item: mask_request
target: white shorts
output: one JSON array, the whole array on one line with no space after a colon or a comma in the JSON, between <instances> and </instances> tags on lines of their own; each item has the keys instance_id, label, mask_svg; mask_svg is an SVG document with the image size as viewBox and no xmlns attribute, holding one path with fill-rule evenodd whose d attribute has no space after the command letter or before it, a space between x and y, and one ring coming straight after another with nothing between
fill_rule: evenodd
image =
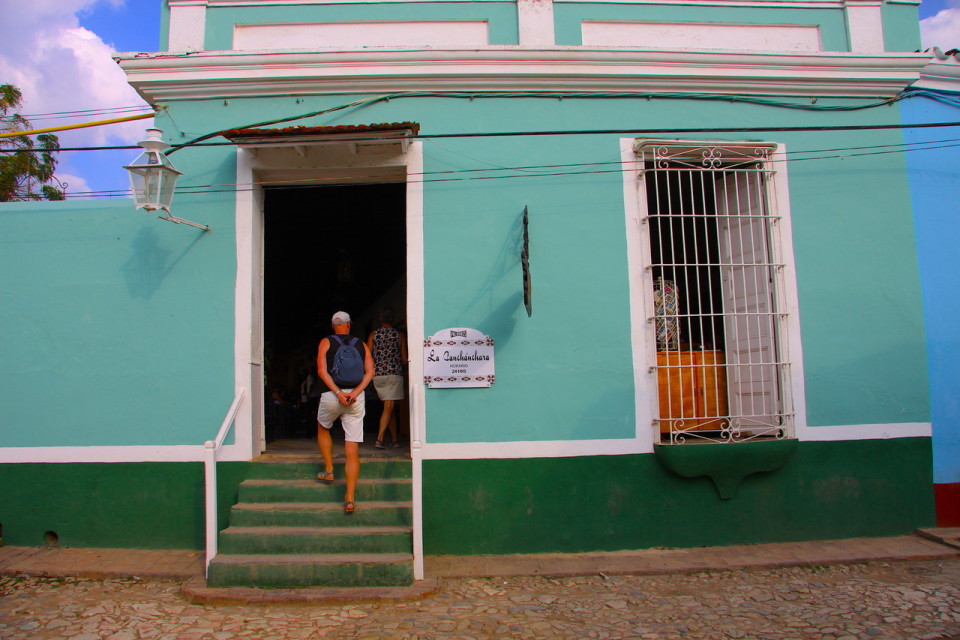
<instances>
[{"instance_id":1,"label":"white shorts","mask_svg":"<svg viewBox=\"0 0 960 640\"><path fill-rule=\"evenodd\" d=\"M404 380L402 375L380 375L373 378L373 383L378 396L380 400L400 400L404 399Z\"/></svg>"},{"instance_id":2,"label":"white shorts","mask_svg":"<svg viewBox=\"0 0 960 640\"><path fill-rule=\"evenodd\" d=\"M365 414L365 392L362 392L352 405L342 405L332 391L326 391L321 396L317 416L317 420L321 427L329 430L337 418L341 419L346 441L353 442L363 442L363 421ZM340 389L349 393L350 389Z\"/></svg>"}]
</instances>

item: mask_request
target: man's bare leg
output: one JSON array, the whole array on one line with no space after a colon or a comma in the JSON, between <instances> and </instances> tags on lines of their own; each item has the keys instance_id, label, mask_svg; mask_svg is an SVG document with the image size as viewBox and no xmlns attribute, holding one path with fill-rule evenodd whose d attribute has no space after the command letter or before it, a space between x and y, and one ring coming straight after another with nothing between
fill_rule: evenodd
<instances>
[{"instance_id":1,"label":"man's bare leg","mask_svg":"<svg viewBox=\"0 0 960 640\"><path fill-rule=\"evenodd\" d=\"M324 463L326 473L332 473L334 468L333 465L333 446L332 437L329 430L320 425L318 421L318 432L317 436L318 444Z\"/></svg>"},{"instance_id":2,"label":"man's bare leg","mask_svg":"<svg viewBox=\"0 0 960 640\"><path fill-rule=\"evenodd\" d=\"M360 465L359 458L359 447L357 442L345 441L345 468L346 490L344 501L346 503L355 501L355 490L358 482Z\"/></svg>"}]
</instances>

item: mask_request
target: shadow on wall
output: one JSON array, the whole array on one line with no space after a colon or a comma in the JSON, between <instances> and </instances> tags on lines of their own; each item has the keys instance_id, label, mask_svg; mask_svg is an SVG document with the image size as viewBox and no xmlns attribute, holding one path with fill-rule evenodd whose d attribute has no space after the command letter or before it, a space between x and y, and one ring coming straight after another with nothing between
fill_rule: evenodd
<instances>
[{"instance_id":1,"label":"shadow on wall","mask_svg":"<svg viewBox=\"0 0 960 640\"><path fill-rule=\"evenodd\" d=\"M497 348L502 348L510 339L516 327L518 312L523 308L523 301L522 294L518 292L509 296L506 300L493 310L483 319L479 321L476 328L484 334L495 338Z\"/></svg>"},{"instance_id":2,"label":"shadow on wall","mask_svg":"<svg viewBox=\"0 0 960 640\"><path fill-rule=\"evenodd\" d=\"M159 236L153 227L143 227L136 235L131 243L132 255L121 268L131 298L149 299L160 287L166 276L172 272L178 262L188 253L205 233L199 230L195 237L175 259L169 261L172 252L162 247L159 241Z\"/></svg>"},{"instance_id":3,"label":"shadow on wall","mask_svg":"<svg viewBox=\"0 0 960 640\"><path fill-rule=\"evenodd\" d=\"M495 291L501 283L509 278L514 278L515 292L510 294L497 306L488 312L484 318L476 323L475 328L487 335L494 337L498 348L506 344L512 335L517 323L517 313L523 307L522 280L520 269L520 255L523 244L523 212L516 217L499 252L494 260L487 277L477 289L477 293L464 307L464 311L458 314L451 326L462 326L462 319L468 310L474 309L486 297L492 306Z\"/></svg>"}]
</instances>

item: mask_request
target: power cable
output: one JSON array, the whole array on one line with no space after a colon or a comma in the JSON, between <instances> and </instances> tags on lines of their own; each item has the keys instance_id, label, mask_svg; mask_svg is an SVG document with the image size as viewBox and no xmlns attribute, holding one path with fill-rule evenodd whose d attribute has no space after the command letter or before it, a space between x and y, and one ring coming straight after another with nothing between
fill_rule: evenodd
<instances>
[{"instance_id":1,"label":"power cable","mask_svg":"<svg viewBox=\"0 0 960 640\"><path fill-rule=\"evenodd\" d=\"M460 182L479 180L502 180L524 178L579 176L619 173L623 172L624 161L603 162L490 168L460 169L407 174L405 182L419 183ZM295 180L266 181L242 184L232 183L177 186L177 193L186 194L219 193L251 190L256 187L313 188L320 186L341 186L355 184L362 179L362 184L369 185L397 183L397 180L370 181L361 176L339 176L326 181L314 177ZM960 139L931 142L910 143L916 145L929 145L936 143L958 143L904 149L900 148L876 151L807 157L792 157L786 158L792 163L816 160L840 159L960 147ZM128 190L107 190L103 191L67 193L69 198L82 198L128 196ZM882 145L874 147L864 147L843 149L788 151L785 156L814 153L855 151L865 149L881 149L900 145ZM525 173L513 175L457 175L506 171L528 171L541 169L545 171L534 173ZM555 169L572 169L580 166L583 170L556 171ZM608 166L612 168L599 169Z\"/></svg>"},{"instance_id":2,"label":"power cable","mask_svg":"<svg viewBox=\"0 0 960 640\"><path fill-rule=\"evenodd\" d=\"M704 100L754 104L772 107L813 111L855 111L890 105L904 99L920 96L930 98L929 92L923 90L905 91L891 98L858 105L819 105L814 98L811 103L794 102L751 96L719 94L673 93L584 92L580 93L536 92L486 92L482 93L460 92L409 92L380 95L326 109L231 128L209 133L172 147L168 154L174 153L180 149L217 136L229 130L254 128L304 119L353 107L407 98L435 97L472 100L481 99L499 99L530 98L559 100L574 99L691 100ZM542 135L555 135L550 132L543 132ZM956 101L955 105L960 106L960 101ZM938 99L946 99L938 94Z\"/></svg>"},{"instance_id":3,"label":"power cable","mask_svg":"<svg viewBox=\"0 0 960 640\"><path fill-rule=\"evenodd\" d=\"M760 133L783 132L894 130L952 127L960 127L960 121L953 122L871 125L837 125L774 127L738 127L615 129L573 130L487 132L436 134L419 134L405 138L407 140L421 140L497 137L591 135L655 135L701 133ZM84 151L133 150L141 148L136 145L118 145L114 146L80 147L61 147L57 151ZM267 141L252 143L229 142L203 142L189 144L199 147L236 146L251 147L276 145L276 142ZM337 138L336 142L375 142L379 140L395 141L396 138L378 138L374 137L354 138L345 135ZM190 143L185 143L175 148L181 149ZM37 151L29 148L17 151Z\"/></svg>"},{"instance_id":4,"label":"power cable","mask_svg":"<svg viewBox=\"0 0 960 640\"><path fill-rule=\"evenodd\" d=\"M136 106L105 108L54 112L35 114L19 114L24 118L32 122L40 120L44 120L61 119L73 117L79 117L108 116L129 113L144 113L148 111L153 112L153 108L145 104L140 106Z\"/></svg>"}]
</instances>

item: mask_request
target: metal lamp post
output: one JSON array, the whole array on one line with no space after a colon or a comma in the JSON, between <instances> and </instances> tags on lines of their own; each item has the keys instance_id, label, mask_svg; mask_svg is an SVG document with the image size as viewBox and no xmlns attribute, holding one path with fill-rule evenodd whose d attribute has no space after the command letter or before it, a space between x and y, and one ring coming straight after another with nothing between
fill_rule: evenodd
<instances>
[{"instance_id":1,"label":"metal lamp post","mask_svg":"<svg viewBox=\"0 0 960 640\"><path fill-rule=\"evenodd\" d=\"M142 208L149 212L159 211L164 213L157 217L180 224L186 224L206 231L210 231L210 227L170 215L170 208L177 179L182 175L162 152L171 145L161 139L162 131L158 129L147 129L147 138L139 143L144 150L131 164L124 167L129 173L131 188L136 208Z\"/></svg>"}]
</instances>

